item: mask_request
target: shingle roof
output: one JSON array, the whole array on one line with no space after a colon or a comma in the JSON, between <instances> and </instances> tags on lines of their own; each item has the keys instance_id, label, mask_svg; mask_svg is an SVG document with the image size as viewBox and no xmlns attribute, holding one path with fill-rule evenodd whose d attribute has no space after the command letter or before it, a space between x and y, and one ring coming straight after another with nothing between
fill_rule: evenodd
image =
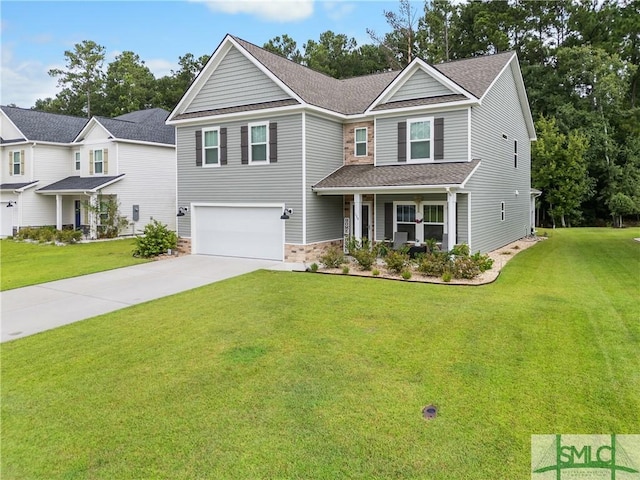
<instances>
[{"instance_id":1,"label":"shingle roof","mask_svg":"<svg viewBox=\"0 0 640 480\"><path fill-rule=\"evenodd\" d=\"M4 183L0 184L0 190L5 191L11 190L12 191L21 189L25 187L33 184L38 183L37 179L36 181L29 182L11 183Z\"/></svg>"},{"instance_id":2,"label":"shingle roof","mask_svg":"<svg viewBox=\"0 0 640 480\"><path fill-rule=\"evenodd\" d=\"M124 174L116 176L97 176L89 177L71 176L36 190L36 192L57 191L69 191L73 190L82 191L88 191L95 190L104 185L124 176Z\"/></svg>"},{"instance_id":3,"label":"shingle roof","mask_svg":"<svg viewBox=\"0 0 640 480\"><path fill-rule=\"evenodd\" d=\"M160 109L152 109L164 113L153 112L149 115L145 115L145 110L140 111L114 118L100 117L95 117L114 137L118 139L150 142L175 145L175 130L173 126L166 125L165 121L170 112ZM129 120L121 119L128 116Z\"/></svg>"},{"instance_id":4,"label":"shingle roof","mask_svg":"<svg viewBox=\"0 0 640 480\"><path fill-rule=\"evenodd\" d=\"M235 41L307 103L343 114L354 114L363 113L373 102L396 78L402 72L393 71L339 80L318 72L263 49L244 40L231 36ZM432 66L437 70L478 98L482 97L493 81L512 57L513 51L498 54L444 63Z\"/></svg>"},{"instance_id":5,"label":"shingle roof","mask_svg":"<svg viewBox=\"0 0 640 480\"><path fill-rule=\"evenodd\" d=\"M60 143L71 143L89 120L85 118L50 113L15 107L1 106L2 111L8 116L15 125L25 136L28 141L42 141Z\"/></svg>"},{"instance_id":6,"label":"shingle roof","mask_svg":"<svg viewBox=\"0 0 640 480\"><path fill-rule=\"evenodd\" d=\"M387 72L341 80L336 79L296 63L276 54L272 53L236 37L231 37L274 75L278 78L307 103L316 106L328 109L339 113L350 114L362 113L371 103L393 80L400 73L399 71Z\"/></svg>"},{"instance_id":7,"label":"shingle roof","mask_svg":"<svg viewBox=\"0 0 640 480\"><path fill-rule=\"evenodd\" d=\"M342 167L313 186L314 190L330 189L395 187L402 186L424 186L457 185L463 184L479 163L479 159L468 162L444 163L410 164L381 166L367 165L350 165Z\"/></svg>"},{"instance_id":8,"label":"shingle roof","mask_svg":"<svg viewBox=\"0 0 640 480\"><path fill-rule=\"evenodd\" d=\"M204 117L233 113L253 111L272 108L295 105L300 103L294 99L286 99L284 100L280 100L253 104L222 108L211 110L202 111L179 114L172 118L175 120Z\"/></svg>"},{"instance_id":9,"label":"shingle roof","mask_svg":"<svg viewBox=\"0 0 640 480\"><path fill-rule=\"evenodd\" d=\"M463 100L468 98L460 94L452 94L454 95L449 95L412 99L379 104L371 110L375 111L416 106L430 105L440 103L446 103Z\"/></svg>"}]
</instances>

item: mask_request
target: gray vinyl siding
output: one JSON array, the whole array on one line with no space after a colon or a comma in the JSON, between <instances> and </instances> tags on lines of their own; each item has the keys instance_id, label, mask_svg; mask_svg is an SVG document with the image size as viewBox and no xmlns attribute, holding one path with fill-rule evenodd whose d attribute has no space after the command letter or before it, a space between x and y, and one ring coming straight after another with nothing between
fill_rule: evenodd
<instances>
[{"instance_id":1,"label":"gray vinyl siding","mask_svg":"<svg viewBox=\"0 0 640 480\"><path fill-rule=\"evenodd\" d=\"M456 243L460 244L464 243L469 244L468 227L468 218L469 194L464 194L458 193L456 197L457 203L457 236Z\"/></svg>"},{"instance_id":2,"label":"gray vinyl siding","mask_svg":"<svg viewBox=\"0 0 640 480\"><path fill-rule=\"evenodd\" d=\"M247 125L247 121L237 121L198 126L178 127L177 135L178 206L187 206L192 202L225 203L284 203L295 212L286 223L285 242L290 243L302 243L302 191L301 187L302 171L302 114L259 118L250 122L264 121L277 122L278 135L277 146L278 155L277 162L263 165L241 165L240 129L242 125ZM195 156L195 130L216 126L227 128L228 164L217 167L197 167ZM191 237L191 211L187 215L178 218L178 231L181 236Z\"/></svg>"},{"instance_id":3,"label":"gray vinyl siding","mask_svg":"<svg viewBox=\"0 0 640 480\"><path fill-rule=\"evenodd\" d=\"M472 108L472 157L481 159L481 165L466 186L472 193L471 207L472 211L471 242L472 250L486 252L499 248L526 235L530 230L529 204L530 178L530 143L523 113L519 103L513 75L509 67L501 76L482 101L482 106ZM518 139L518 169L514 168L513 155L513 140ZM505 222L501 221L500 203L505 202L506 215ZM502 139L503 132L508 136L507 140Z\"/></svg>"},{"instance_id":4,"label":"gray vinyl siding","mask_svg":"<svg viewBox=\"0 0 640 480\"><path fill-rule=\"evenodd\" d=\"M388 101L391 102L413 99L433 97L454 94L454 92L447 88L424 71L419 68L401 87Z\"/></svg>"},{"instance_id":5,"label":"gray vinyl siding","mask_svg":"<svg viewBox=\"0 0 640 480\"><path fill-rule=\"evenodd\" d=\"M343 128L342 123L307 114L306 119L306 186L305 190L307 197L307 243L312 243L343 238L343 196L319 196L311 191L310 187L343 165Z\"/></svg>"},{"instance_id":6,"label":"gray vinyl siding","mask_svg":"<svg viewBox=\"0 0 640 480\"><path fill-rule=\"evenodd\" d=\"M460 110L434 113L406 115L395 117L377 119L375 137L375 156L376 166L398 164L398 123L416 118L429 117L444 119L444 159L439 161L468 161L468 110Z\"/></svg>"},{"instance_id":7,"label":"gray vinyl siding","mask_svg":"<svg viewBox=\"0 0 640 480\"><path fill-rule=\"evenodd\" d=\"M184 113L196 112L228 107L266 102L291 98L285 92L235 48L231 48L227 54L187 108Z\"/></svg>"}]
</instances>

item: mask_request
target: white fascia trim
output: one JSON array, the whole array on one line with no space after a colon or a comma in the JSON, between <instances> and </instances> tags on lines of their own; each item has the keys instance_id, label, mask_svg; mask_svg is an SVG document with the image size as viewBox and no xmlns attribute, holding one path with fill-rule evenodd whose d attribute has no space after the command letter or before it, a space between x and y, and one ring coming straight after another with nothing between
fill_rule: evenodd
<instances>
[{"instance_id":1,"label":"white fascia trim","mask_svg":"<svg viewBox=\"0 0 640 480\"><path fill-rule=\"evenodd\" d=\"M101 190L123 179L126 175L122 174L116 178L97 187L93 189L88 189L58 190L37 191L38 194L43 195L72 195L83 194L85 195L98 193Z\"/></svg>"},{"instance_id":2,"label":"white fascia trim","mask_svg":"<svg viewBox=\"0 0 640 480\"><path fill-rule=\"evenodd\" d=\"M188 126L209 125L213 123L217 124L232 120L237 120L257 118L281 116L305 110L305 105L290 105L292 106L279 107L257 110L239 112L217 115L213 115L170 121L165 122L170 125L179 126Z\"/></svg>"},{"instance_id":3,"label":"white fascia trim","mask_svg":"<svg viewBox=\"0 0 640 480\"><path fill-rule=\"evenodd\" d=\"M482 162L480 160L478 163L469 174L465 179L460 185L460 188L463 189L465 188L466 184L472 176L473 176L480 166Z\"/></svg>"},{"instance_id":4,"label":"white fascia trim","mask_svg":"<svg viewBox=\"0 0 640 480\"><path fill-rule=\"evenodd\" d=\"M191 207L226 207L249 208L285 208L285 203L227 203L205 202L191 202Z\"/></svg>"},{"instance_id":5,"label":"white fascia trim","mask_svg":"<svg viewBox=\"0 0 640 480\"><path fill-rule=\"evenodd\" d=\"M314 188L313 191L319 195L347 195L356 193L365 194L375 194L404 193L410 192L413 193L441 193L453 189L457 190L461 188L461 184L444 184L442 185L409 185L397 186L375 187L362 187L340 188Z\"/></svg>"},{"instance_id":6,"label":"white fascia trim","mask_svg":"<svg viewBox=\"0 0 640 480\"><path fill-rule=\"evenodd\" d=\"M471 147L472 137L471 130L472 116L471 112L473 107L469 106L468 109L468 126L467 124L468 132L467 138L468 148L468 161L470 162L472 159L472 151Z\"/></svg>"},{"instance_id":7,"label":"white fascia trim","mask_svg":"<svg viewBox=\"0 0 640 480\"><path fill-rule=\"evenodd\" d=\"M161 143L145 141L134 140L115 138L111 140L115 143L136 144L138 145L151 146L169 148L175 149L177 145Z\"/></svg>"},{"instance_id":8,"label":"white fascia trim","mask_svg":"<svg viewBox=\"0 0 640 480\"><path fill-rule=\"evenodd\" d=\"M477 100L477 98L465 89L419 58L416 58L394 80L372 103L364 113L370 113L373 108L392 97L413 74L416 70L421 69L430 76L453 92L459 94L463 95L470 100Z\"/></svg>"},{"instance_id":9,"label":"white fascia trim","mask_svg":"<svg viewBox=\"0 0 640 480\"><path fill-rule=\"evenodd\" d=\"M307 239L307 193L306 184L307 180L306 176L306 112L302 111L302 150L301 154L302 160L302 243L306 245Z\"/></svg>"},{"instance_id":10,"label":"white fascia trim","mask_svg":"<svg viewBox=\"0 0 640 480\"><path fill-rule=\"evenodd\" d=\"M407 107L392 109L379 110L371 113L376 115L377 118L394 117L404 113L413 113L417 111L424 111L425 113L430 112L435 110L440 111L460 110L463 107L481 106L480 102L477 100L461 100L459 101L442 103L427 105Z\"/></svg>"}]
</instances>

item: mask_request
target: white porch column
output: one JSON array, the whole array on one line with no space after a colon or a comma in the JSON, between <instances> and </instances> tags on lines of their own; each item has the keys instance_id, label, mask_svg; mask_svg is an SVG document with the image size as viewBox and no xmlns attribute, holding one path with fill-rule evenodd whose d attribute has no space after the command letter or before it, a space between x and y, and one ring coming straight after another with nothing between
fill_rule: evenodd
<instances>
[{"instance_id":1,"label":"white porch column","mask_svg":"<svg viewBox=\"0 0 640 480\"><path fill-rule=\"evenodd\" d=\"M62 230L62 199L63 201L62 195L57 194L56 197L56 229L58 230Z\"/></svg>"},{"instance_id":2,"label":"white porch column","mask_svg":"<svg viewBox=\"0 0 640 480\"><path fill-rule=\"evenodd\" d=\"M354 237L360 242L362 239L362 194L354 194L354 205L353 203L354 210L353 215L354 219L353 224Z\"/></svg>"},{"instance_id":3,"label":"white porch column","mask_svg":"<svg viewBox=\"0 0 640 480\"><path fill-rule=\"evenodd\" d=\"M454 191L447 190L447 221L448 241L447 250L451 250L455 246L457 233L456 224L456 215L457 193Z\"/></svg>"},{"instance_id":4,"label":"white porch column","mask_svg":"<svg viewBox=\"0 0 640 480\"><path fill-rule=\"evenodd\" d=\"M97 239L97 221L98 213L96 213L95 208L90 207L96 207L97 203L97 194L91 194L89 200L89 206L90 206L88 215L89 219L89 238L93 239Z\"/></svg>"}]
</instances>

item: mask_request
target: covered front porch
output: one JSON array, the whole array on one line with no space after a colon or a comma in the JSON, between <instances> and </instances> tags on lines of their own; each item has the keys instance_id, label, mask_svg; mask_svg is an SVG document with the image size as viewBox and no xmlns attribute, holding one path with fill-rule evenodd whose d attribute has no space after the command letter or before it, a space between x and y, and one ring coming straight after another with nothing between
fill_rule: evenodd
<instances>
[{"instance_id":1,"label":"covered front porch","mask_svg":"<svg viewBox=\"0 0 640 480\"><path fill-rule=\"evenodd\" d=\"M55 225L57 230L61 230L65 227L72 226L77 230L82 230L85 236L92 239L98 238L103 217L106 213L101 211L101 205L102 189L122 179L124 175L113 177L70 177L36 190L41 195L55 197Z\"/></svg>"},{"instance_id":2,"label":"covered front porch","mask_svg":"<svg viewBox=\"0 0 640 480\"><path fill-rule=\"evenodd\" d=\"M313 190L319 195L342 195L344 203L344 238L353 237L359 240L366 238L375 242L393 241L400 237L409 244L423 244L429 241L435 241L445 250L451 250L456 244L467 243L471 248L471 193L465 189L465 184L479 164L479 160L468 162L441 164L401 165L376 167L372 165L346 166L330 175L314 186Z\"/></svg>"}]
</instances>

